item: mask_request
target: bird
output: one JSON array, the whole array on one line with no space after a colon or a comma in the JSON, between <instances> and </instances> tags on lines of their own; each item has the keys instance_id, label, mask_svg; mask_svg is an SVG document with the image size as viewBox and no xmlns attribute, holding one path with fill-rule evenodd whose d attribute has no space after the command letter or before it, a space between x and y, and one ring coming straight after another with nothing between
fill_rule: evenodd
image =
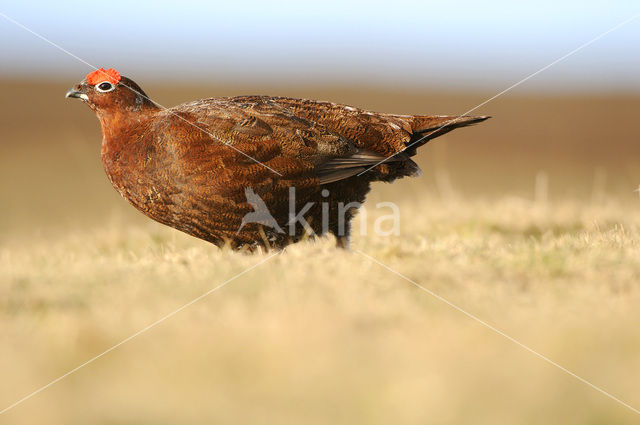
<instances>
[{"instance_id":1,"label":"bird","mask_svg":"<svg viewBox=\"0 0 640 425\"><path fill-rule=\"evenodd\" d=\"M98 118L102 130L101 161L110 183L129 203L151 219L221 247L251 252L284 248L289 244L329 234L335 235L336 247L348 249L352 220L374 181L392 182L400 178L420 175L420 168L411 158L427 142L452 130L485 121L489 116L445 115L407 115L379 113L332 102L261 95L208 98L165 108L150 99L138 84L113 69L98 68L66 92L66 97L79 99L89 106Z\"/></svg>"}]
</instances>

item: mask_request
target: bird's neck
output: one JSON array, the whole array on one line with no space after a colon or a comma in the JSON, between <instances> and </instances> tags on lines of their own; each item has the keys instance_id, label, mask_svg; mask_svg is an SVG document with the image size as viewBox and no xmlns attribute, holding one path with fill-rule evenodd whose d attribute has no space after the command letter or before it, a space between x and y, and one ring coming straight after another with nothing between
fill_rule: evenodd
<instances>
[{"instance_id":1,"label":"bird's neck","mask_svg":"<svg viewBox=\"0 0 640 425\"><path fill-rule=\"evenodd\" d=\"M103 137L102 144L102 155L112 155L120 152L124 149L146 129L148 122L154 111L152 110L143 110L135 111L114 109L116 110L97 111L96 114L100 122Z\"/></svg>"},{"instance_id":2,"label":"bird's neck","mask_svg":"<svg viewBox=\"0 0 640 425\"><path fill-rule=\"evenodd\" d=\"M127 130L131 123L131 118L128 114L117 111L100 111L96 113L100 123L103 136L103 143L117 139L119 135Z\"/></svg>"},{"instance_id":3,"label":"bird's neck","mask_svg":"<svg viewBox=\"0 0 640 425\"><path fill-rule=\"evenodd\" d=\"M145 150L143 136L149 125L150 115L139 112L119 111L100 111L96 113L100 122L103 136L101 150L101 160L106 173L113 186L124 198L137 205L132 199L137 197L129 192L136 187L136 169L144 156Z\"/></svg>"},{"instance_id":4,"label":"bird's neck","mask_svg":"<svg viewBox=\"0 0 640 425\"><path fill-rule=\"evenodd\" d=\"M101 159L105 170L114 184L118 186L114 180L115 175L120 175L135 166L143 152L142 137L147 129L152 114L140 111L116 111L97 111L97 115L101 125L102 131Z\"/></svg>"}]
</instances>

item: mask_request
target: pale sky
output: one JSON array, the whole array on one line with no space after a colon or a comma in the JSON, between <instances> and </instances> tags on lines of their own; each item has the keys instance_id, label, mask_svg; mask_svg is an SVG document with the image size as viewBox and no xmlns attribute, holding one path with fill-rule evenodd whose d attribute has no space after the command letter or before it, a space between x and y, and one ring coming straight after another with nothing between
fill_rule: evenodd
<instances>
[{"instance_id":1,"label":"pale sky","mask_svg":"<svg viewBox=\"0 0 640 425\"><path fill-rule=\"evenodd\" d=\"M640 12L640 1L448 1L326 1L309 4L303 1L147 2L123 1L31 1L21 2L1 0L0 11L94 65L115 68L124 74L146 79L193 80L211 81L376 83L389 86L498 89L505 87L536 71L584 43ZM549 90L640 91L640 17L524 84L519 90ZM86 65L52 47L33 35L0 17L0 74L80 77L90 70Z\"/></svg>"}]
</instances>

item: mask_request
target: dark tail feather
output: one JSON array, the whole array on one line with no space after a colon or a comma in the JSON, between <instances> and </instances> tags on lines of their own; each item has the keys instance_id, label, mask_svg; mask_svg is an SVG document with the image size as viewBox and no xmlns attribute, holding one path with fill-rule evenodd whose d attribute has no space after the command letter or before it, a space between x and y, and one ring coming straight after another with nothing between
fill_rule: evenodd
<instances>
[{"instance_id":1,"label":"dark tail feather","mask_svg":"<svg viewBox=\"0 0 640 425\"><path fill-rule=\"evenodd\" d=\"M487 120L491 116L414 116L411 123L413 134L407 145L406 153L410 156L415 155L417 148L425 144L430 140L455 129L468 126Z\"/></svg>"}]
</instances>

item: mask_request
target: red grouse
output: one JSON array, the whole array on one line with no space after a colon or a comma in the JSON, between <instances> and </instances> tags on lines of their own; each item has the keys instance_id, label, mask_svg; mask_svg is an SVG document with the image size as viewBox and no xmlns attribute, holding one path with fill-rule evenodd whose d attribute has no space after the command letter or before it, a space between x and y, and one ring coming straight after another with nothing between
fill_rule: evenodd
<instances>
[{"instance_id":1,"label":"red grouse","mask_svg":"<svg viewBox=\"0 0 640 425\"><path fill-rule=\"evenodd\" d=\"M374 181L391 182L398 178L418 175L421 171L411 158L418 148L430 140L454 129L483 121L489 117L449 116L418 116L375 113L335 103L281 97L251 96L213 98L190 102L168 109L160 107L151 100L136 83L113 70L98 69L67 92L66 96L83 100L96 114L100 122L103 135L101 155L104 168L115 189L136 208L154 220L220 246L229 246L234 249L279 248L308 236L330 233L336 235L338 246L347 247L350 228L349 223Z\"/></svg>"}]
</instances>

